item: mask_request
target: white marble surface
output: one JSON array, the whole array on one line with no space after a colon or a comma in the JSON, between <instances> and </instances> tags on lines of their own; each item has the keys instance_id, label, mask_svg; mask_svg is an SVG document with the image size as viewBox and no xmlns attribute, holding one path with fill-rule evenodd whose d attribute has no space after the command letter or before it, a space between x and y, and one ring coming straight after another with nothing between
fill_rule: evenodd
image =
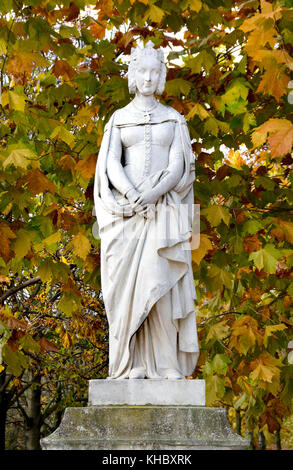
<instances>
[{"instance_id":1,"label":"white marble surface","mask_svg":"<svg viewBox=\"0 0 293 470\"><path fill-rule=\"evenodd\" d=\"M89 381L89 396L88 401L89 406L102 405L175 405L205 406L205 380L175 380L137 379L105 380L99 379Z\"/></svg>"}]
</instances>

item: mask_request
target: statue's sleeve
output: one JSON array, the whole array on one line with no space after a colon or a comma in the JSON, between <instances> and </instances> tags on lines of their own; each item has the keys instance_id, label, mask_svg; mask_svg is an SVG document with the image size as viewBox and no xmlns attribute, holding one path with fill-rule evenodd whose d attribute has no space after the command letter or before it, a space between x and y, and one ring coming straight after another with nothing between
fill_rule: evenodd
<instances>
[{"instance_id":1,"label":"statue's sleeve","mask_svg":"<svg viewBox=\"0 0 293 470\"><path fill-rule=\"evenodd\" d=\"M155 188L159 195L163 195L172 189L180 180L182 176L184 168L184 163L182 147L180 135L179 125L176 121L173 140L169 152L169 161L168 166L165 171L163 175L161 180Z\"/></svg>"},{"instance_id":2,"label":"statue's sleeve","mask_svg":"<svg viewBox=\"0 0 293 470\"><path fill-rule=\"evenodd\" d=\"M113 186L121 193L125 196L129 190L134 188L132 184L129 180L124 171L122 164L121 165L122 145L120 131L121 130L114 125L112 129L111 137L109 145L108 153L107 166L107 171L108 177Z\"/></svg>"}]
</instances>

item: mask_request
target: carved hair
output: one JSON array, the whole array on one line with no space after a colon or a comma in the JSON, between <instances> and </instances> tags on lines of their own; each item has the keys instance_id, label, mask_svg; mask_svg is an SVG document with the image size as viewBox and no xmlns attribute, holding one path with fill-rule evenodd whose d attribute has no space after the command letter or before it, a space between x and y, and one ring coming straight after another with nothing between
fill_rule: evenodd
<instances>
[{"instance_id":1,"label":"carved hair","mask_svg":"<svg viewBox=\"0 0 293 470\"><path fill-rule=\"evenodd\" d=\"M135 73L137 65L146 55L151 55L159 61L161 65L160 70L160 74L158 84L155 93L161 95L164 91L166 79L166 67L164 61L164 54L162 49L154 49L154 44L152 41L148 41L144 48L136 47L131 49L130 61L128 69L128 87L131 94L136 94L136 88Z\"/></svg>"}]
</instances>

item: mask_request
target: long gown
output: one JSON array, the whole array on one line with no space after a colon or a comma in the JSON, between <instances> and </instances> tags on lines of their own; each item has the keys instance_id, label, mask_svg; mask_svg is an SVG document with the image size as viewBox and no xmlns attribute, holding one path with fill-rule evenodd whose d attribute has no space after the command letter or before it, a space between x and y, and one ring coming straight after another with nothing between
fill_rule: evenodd
<instances>
[{"instance_id":1,"label":"long gown","mask_svg":"<svg viewBox=\"0 0 293 470\"><path fill-rule=\"evenodd\" d=\"M191 264L190 239L192 229L193 207L194 156L192 152L189 134L184 117L172 108L159 104L149 121L131 103L125 107L116 111L106 125L97 163L94 190L95 208L101 240L101 276L103 297L109 326L109 378L118 379L128 378L132 368L142 366L146 369L146 378L163 378L166 369L174 369L184 376L191 375L196 365L199 353L194 305L196 295ZM147 126L152 138L151 143L140 142L140 151L144 145L149 145L150 152L140 157L145 169L151 168L146 159L151 157L151 149L155 142L158 127L171 122L179 126L181 147L184 170L178 183L164 195L143 215L134 211L127 199L111 184L107 169L107 163L115 126L121 130L128 129L127 136L137 134L139 128ZM153 187L161 181L168 173L168 167L154 172L144 170L139 182L136 178L135 185L138 191ZM118 155L122 162L125 145L132 145L122 140L122 155ZM160 130L160 142L162 144L162 134ZM164 144L170 146L172 140Z\"/></svg>"}]
</instances>

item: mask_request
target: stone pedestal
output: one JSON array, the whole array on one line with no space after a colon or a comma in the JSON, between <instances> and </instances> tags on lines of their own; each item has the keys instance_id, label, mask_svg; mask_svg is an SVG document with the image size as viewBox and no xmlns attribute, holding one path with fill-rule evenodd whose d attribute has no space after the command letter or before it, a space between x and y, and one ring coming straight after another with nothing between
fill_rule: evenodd
<instances>
[{"instance_id":1,"label":"stone pedestal","mask_svg":"<svg viewBox=\"0 0 293 470\"><path fill-rule=\"evenodd\" d=\"M60 426L55 432L41 441L42 449L63 450L178 450L203 449L247 449L249 444L247 440L235 433L228 422L225 409L205 407L204 381L196 380L98 380L90 381L89 392L89 406L85 408L67 408Z\"/></svg>"}]
</instances>

